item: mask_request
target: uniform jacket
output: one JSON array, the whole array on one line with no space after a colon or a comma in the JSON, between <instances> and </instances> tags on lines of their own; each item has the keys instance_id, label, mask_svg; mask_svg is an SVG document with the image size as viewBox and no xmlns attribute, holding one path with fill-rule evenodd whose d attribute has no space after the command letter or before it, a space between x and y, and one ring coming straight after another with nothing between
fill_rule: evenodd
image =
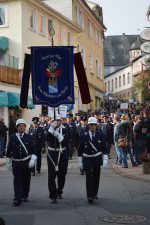
<instances>
[{"instance_id":1,"label":"uniform jacket","mask_svg":"<svg viewBox=\"0 0 150 225\"><path fill-rule=\"evenodd\" d=\"M14 159L22 159L27 157L28 156L33 154L36 155L36 151L37 152L35 143L31 135L24 133L23 138L21 140L25 146L28 152L28 155L26 152L24 148L18 139L15 133L9 137L9 140L7 148L6 157ZM15 167L28 167L28 164L30 160L30 158L24 161L16 161L12 160L12 166Z\"/></svg>"},{"instance_id":2,"label":"uniform jacket","mask_svg":"<svg viewBox=\"0 0 150 225\"><path fill-rule=\"evenodd\" d=\"M61 147L64 148L66 148L66 150L63 150L60 156L60 161L67 160L68 160L68 136L67 129L63 126L62 130L62 134L64 138L61 143ZM55 138L55 136L49 132L48 132L46 137L46 141L47 141L49 147L55 149L55 139L56 141L56 149L59 149L60 147L60 143L59 143L57 138ZM48 149L48 153L53 160L54 162L55 160L55 151L49 150ZM58 159L58 157L59 151L56 151L57 161Z\"/></svg>"},{"instance_id":3,"label":"uniform jacket","mask_svg":"<svg viewBox=\"0 0 150 225\"><path fill-rule=\"evenodd\" d=\"M101 166L103 164L102 155L108 153L107 146L106 148L104 137L102 133L98 131L95 132L95 136L93 141L92 142L90 136L89 131L81 135L78 151L78 156L83 156L83 166L84 168L94 166ZM93 158L92 155L99 153L97 152L101 152L103 153ZM91 141L92 143L97 150L97 151L94 149L90 143ZM88 157L84 156L84 153L90 156L92 156L90 157Z\"/></svg>"},{"instance_id":4,"label":"uniform jacket","mask_svg":"<svg viewBox=\"0 0 150 225\"><path fill-rule=\"evenodd\" d=\"M75 137L74 146L75 147L78 149L79 142L80 138L83 133L88 131L88 126L83 127L82 125L79 125L76 129Z\"/></svg>"},{"instance_id":5,"label":"uniform jacket","mask_svg":"<svg viewBox=\"0 0 150 225\"><path fill-rule=\"evenodd\" d=\"M112 124L108 122L109 123L104 123L100 124L99 128L99 132L100 130L103 134L105 138L105 140L107 140L111 142L113 141L113 125Z\"/></svg>"},{"instance_id":6,"label":"uniform jacket","mask_svg":"<svg viewBox=\"0 0 150 225\"><path fill-rule=\"evenodd\" d=\"M76 127L74 121L70 121L72 122L66 122L66 123L68 127L67 126L68 132L69 142L74 142L75 133L76 131Z\"/></svg>"},{"instance_id":7,"label":"uniform jacket","mask_svg":"<svg viewBox=\"0 0 150 225\"><path fill-rule=\"evenodd\" d=\"M44 131L42 127L38 127L36 131L35 130L32 126L29 128L29 130L28 134L32 136L37 147L37 151L41 151L43 147L44 149L45 147L45 138Z\"/></svg>"}]
</instances>

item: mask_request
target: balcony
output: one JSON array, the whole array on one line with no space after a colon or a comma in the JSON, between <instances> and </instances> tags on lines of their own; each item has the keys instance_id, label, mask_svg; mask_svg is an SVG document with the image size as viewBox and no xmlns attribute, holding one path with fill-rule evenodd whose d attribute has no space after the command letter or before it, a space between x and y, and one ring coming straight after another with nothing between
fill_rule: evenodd
<instances>
[{"instance_id":1,"label":"balcony","mask_svg":"<svg viewBox=\"0 0 150 225\"><path fill-rule=\"evenodd\" d=\"M17 86L21 85L21 83L20 70L5 66L1 65L0 66L0 82L2 82L12 84L19 85Z\"/></svg>"}]
</instances>

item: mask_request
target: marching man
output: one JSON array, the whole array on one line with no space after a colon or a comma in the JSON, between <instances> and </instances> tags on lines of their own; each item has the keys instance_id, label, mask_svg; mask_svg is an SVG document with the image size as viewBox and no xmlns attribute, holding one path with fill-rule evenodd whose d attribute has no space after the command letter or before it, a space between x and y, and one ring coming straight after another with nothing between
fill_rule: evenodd
<instances>
[{"instance_id":1,"label":"marching man","mask_svg":"<svg viewBox=\"0 0 150 225\"><path fill-rule=\"evenodd\" d=\"M35 164L36 158L37 160L36 151L36 146L32 138L33 137L25 133L26 125L26 123L24 119L18 119L16 122L16 126L18 131L17 133L10 136L6 154L6 165L8 169L8 170L12 171L14 178L14 206L19 206L22 202L22 201L26 202L28 198L29 194L30 187L31 173L31 168L33 168Z\"/></svg>"},{"instance_id":2,"label":"marching man","mask_svg":"<svg viewBox=\"0 0 150 225\"><path fill-rule=\"evenodd\" d=\"M90 117L88 120L88 124L89 130L81 135L79 147L78 152L78 158L80 166L80 168L83 168L86 173L86 186L87 196L89 203L92 203L94 199L98 199L98 191L100 178L101 166L105 167L107 164L108 159L107 152L107 147L106 147L103 134L100 132L96 131L97 127L97 119L94 117Z\"/></svg>"},{"instance_id":3,"label":"marching man","mask_svg":"<svg viewBox=\"0 0 150 225\"><path fill-rule=\"evenodd\" d=\"M61 118L59 114L56 114L55 121L54 120L54 116L51 117L53 121L48 131L46 139L47 142L49 147L48 148L47 163L48 161L48 180L49 196L51 200L52 203L57 203L57 199L62 199L63 188L64 188L67 171L68 163L68 137L67 130L61 123ZM57 182L56 184L55 180L57 176Z\"/></svg>"}]
</instances>

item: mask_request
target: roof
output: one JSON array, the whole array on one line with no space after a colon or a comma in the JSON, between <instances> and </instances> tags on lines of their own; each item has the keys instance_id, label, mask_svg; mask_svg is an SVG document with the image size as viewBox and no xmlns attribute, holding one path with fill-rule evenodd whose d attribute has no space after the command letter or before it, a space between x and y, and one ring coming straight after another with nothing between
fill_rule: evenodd
<instances>
[{"instance_id":1,"label":"roof","mask_svg":"<svg viewBox=\"0 0 150 225\"><path fill-rule=\"evenodd\" d=\"M135 62L143 56L143 54L137 57L131 62L119 69L113 72L106 75L105 74L105 78L106 78L114 74L115 74L120 71L126 68L131 65L131 64Z\"/></svg>"},{"instance_id":2,"label":"roof","mask_svg":"<svg viewBox=\"0 0 150 225\"><path fill-rule=\"evenodd\" d=\"M129 51L131 48L131 44L133 49L139 45L139 41L140 42L140 46L144 41L138 36L140 35L126 35L124 32L122 35L106 36L104 42L104 65L107 66L124 66L128 64L129 62ZM137 36L139 40L137 44Z\"/></svg>"}]
</instances>

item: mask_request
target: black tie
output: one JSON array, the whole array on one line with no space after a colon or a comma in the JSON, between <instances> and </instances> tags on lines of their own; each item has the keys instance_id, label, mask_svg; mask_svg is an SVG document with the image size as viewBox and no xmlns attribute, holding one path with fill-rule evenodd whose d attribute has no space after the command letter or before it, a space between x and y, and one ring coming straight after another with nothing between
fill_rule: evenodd
<instances>
[{"instance_id":1,"label":"black tie","mask_svg":"<svg viewBox=\"0 0 150 225\"><path fill-rule=\"evenodd\" d=\"M92 133L92 142L94 139L94 133Z\"/></svg>"},{"instance_id":2,"label":"black tie","mask_svg":"<svg viewBox=\"0 0 150 225\"><path fill-rule=\"evenodd\" d=\"M22 135L20 133L19 137L20 135L20 139L22 139Z\"/></svg>"}]
</instances>

